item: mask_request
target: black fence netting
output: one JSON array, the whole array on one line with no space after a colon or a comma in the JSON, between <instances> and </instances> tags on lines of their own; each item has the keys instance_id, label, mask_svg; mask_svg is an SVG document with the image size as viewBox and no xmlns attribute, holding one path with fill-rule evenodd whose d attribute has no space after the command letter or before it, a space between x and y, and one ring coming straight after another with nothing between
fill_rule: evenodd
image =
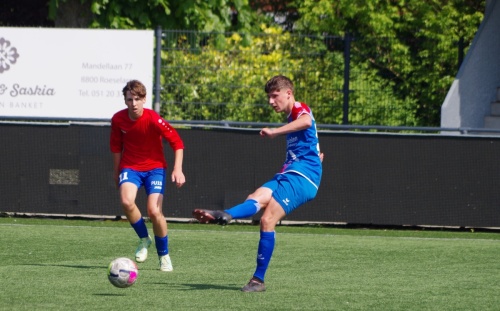
<instances>
[{"instance_id":1,"label":"black fence netting","mask_svg":"<svg viewBox=\"0 0 500 311\"><path fill-rule=\"evenodd\" d=\"M320 132L321 149L325 154L323 178L317 198L288 215L285 220L298 221L374 225L386 225L482 227L500 227L500 163L497 158L500 153L500 138L488 137ZM109 147L109 126L0 124L0 142L3 147L0 152L1 188L0 213L116 216L123 215L112 176L112 159ZM255 130L191 129L178 129L185 143L184 172L188 182L180 189L169 183L166 190L164 209L165 217L190 219L193 208L221 209L227 208L244 200L249 193L272 177L280 168L285 155L285 140L279 138L272 140L262 139ZM145 196L141 188L137 203L144 212ZM173 154L166 143L165 150L167 162L173 162Z\"/></svg>"},{"instance_id":2,"label":"black fence netting","mask_svg":"<svg viewBox=\"0 0 500 311\"><path fill-rule=\"evenodd\" d=\"M266 95L263 89L267 80L277 74L285 75L294 80L296 99L307 103L314 111L317 122L323 124L406 126L440 126L440 108L459 67L459 57L468 48L468 44L459 44L452 40L439 41L428 39L365 37L323 35L319 36L274 32L256 34L230 33L212 33L178 30L157 31L157 43L160 50L157 54L155 101L159 104L162 116L170 120L199 120L212 121L225 120L245 122L281 122L280 115L268 113Z\"/></svg>"}]
</instances>

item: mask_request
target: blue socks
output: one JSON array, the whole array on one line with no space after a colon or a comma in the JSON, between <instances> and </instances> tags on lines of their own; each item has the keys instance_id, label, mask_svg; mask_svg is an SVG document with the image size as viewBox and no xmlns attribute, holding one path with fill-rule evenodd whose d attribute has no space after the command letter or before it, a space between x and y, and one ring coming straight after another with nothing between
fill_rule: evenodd
<instances>
[{"instance_id":1,"label":"blue socks","mask_svg":"<svg viewBox=\"0 0 500 311\"><path fill-rule=\"evenodd\" d=\"M264 282L264 278L270 261L272 256L275 244L275 232L266 232L260 231L260 239L258 247L257 262L257 267L254 276Z\"/></svg>"},{"instance_id":2,"label":"blue socks","mask_svg":"<svg viewBox=\"0 0 500 311\"><path fill-rule=\"evenodd\" d=\"M260 206L258 202L252 199L249 199L244 202L229 209L225 210L225 212L231 215L233 219L237 219L250 217L257 213L260 209Z\"/></svg>"},{"instance_id":3,"label":"blue socks","mask_svg":"<svg viewBox=\"0 0 500 311\"><path fill-rule=\"evenodd\" d=\"M258 247L257 262L257 267L254 276L259 279L263 282L269 263L271 259L275 244L275 232L266 232L260 231L260 238ZM249 199L244 202L229 209L225 210L225 212L231 215L233 219L245 218L250 217L256 214L260 210L260 206L257 200Z\"/></svg>"},{"instance_id":4,"label":"blue socks","mask_svg":"<svg viewBox=\"0 0 500 311\"><path fill-rule=\"evenodd\" d=\"M164 237L161 237L155 236L155 242L158 255L159 256L163 256L168 254L169 253L168 248L168 235Z\"/></svg>"},{"instance_id":5,"label":"blue socks","mask_svg":"<svg viewBox=\"0 0 500 311\"><path fill-rule=\"evenodd\" d=\"M157 252L159 256L167 255L169 253L168 246L168 235L164 237L159 237L155 236L155 241ZM139 237L140 238L145 238L149 236L148 234L148 230L145 223L143 218L140 219L140 220L133 224L131 224L133 228Z\"/></svg>"},{"instance_id":6,"label":"blue socks","mask_svg":"<svg viewBox=\"0 0 500 311\"><path fill-rule=\"evenodd\" d=\"M136 233L139 237L140 238L144 238L148 237L148 230L145 223L143 218L140 218L140 220L133 224L131 224Z\"/></svg>"}]
</instances>

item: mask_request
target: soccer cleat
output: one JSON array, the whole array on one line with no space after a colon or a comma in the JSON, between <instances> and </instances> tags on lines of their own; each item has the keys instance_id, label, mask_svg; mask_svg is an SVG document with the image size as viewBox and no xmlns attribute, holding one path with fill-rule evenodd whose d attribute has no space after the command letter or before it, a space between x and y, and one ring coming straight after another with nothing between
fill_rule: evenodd
<instances>
[{"instance_id":1,"label":"soccer cleat","mask_svg":"<svg viewBox=\"0 0 500 311\"><path fill-rule=\"evenodd\" d=\"M192 213L193 215L199 222L204 224L209 223L223 225L227 225L232 219L231 215L223 211L217 210L211 210L195 209Z\"/></svg>"},{"instance_id":2,"label":"soccer cleat","mask_svg":"<svg viewBox=\"0 0 500 311\"><path fill-rule=\"evenodd\" d=\"M249 283L248 284L244 286L241 290L243 292L262 292L266 290L265 283L260 280L254 277L249 281Z\"/></svg>"},{"instance_id":3,"label":"soccer cleat","mask_svg":"<svg viewBox=\"0 0 500 311\"><path fill-rule=\"evenodd\" d=\"M173 268L169 254L163 256L159 256L159 266L161 271L169 272L174 270L173 269Z\"/></svg>"},{"instance_id":4,"label":"soccer cleat","mask_svg":"<svg viewBox=\"0 0 500 311\"><path fill-rule=\"evenodd\" d=\"M139 243L138 246L136 250L135 257L136 262L143 262L147 259L148 255L148 249L152 242L151 236L147 236L149 237L139 239Z\"/></svg>"}]
</instances>

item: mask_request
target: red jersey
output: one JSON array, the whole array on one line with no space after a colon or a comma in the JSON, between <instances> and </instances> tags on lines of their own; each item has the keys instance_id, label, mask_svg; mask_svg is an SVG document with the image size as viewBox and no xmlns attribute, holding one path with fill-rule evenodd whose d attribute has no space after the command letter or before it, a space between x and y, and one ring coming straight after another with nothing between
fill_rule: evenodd
<instances>
[{"instance_id":1,"label":"red jersey","mask_svg":"<svg viewBox=\"0 0 500 311\"><path fill-rule=\"evenodd\" d=\"M169 123L162 118L154 111L150 109L144 108L142 116L138 120L133 120L129 117L128 110L124 109L118 112L112 117L111 122L110 148L112 153L122 153L119 169L128 168L138 171L147 171L159 168L167 168L167 163L164 155L162 138L165 138L173 150L184 149L184 144L177 132Z\"/></svg>"}]
</instances>

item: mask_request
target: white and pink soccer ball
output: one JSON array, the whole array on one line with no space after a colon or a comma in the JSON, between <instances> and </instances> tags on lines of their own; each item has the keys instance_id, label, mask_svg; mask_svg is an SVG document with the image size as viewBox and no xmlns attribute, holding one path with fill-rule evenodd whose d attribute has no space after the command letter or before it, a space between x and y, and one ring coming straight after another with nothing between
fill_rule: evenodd
<instances>
[{"instance_id":1,"label":"white and pink soccer ball","mask_svg":"<svg viewBox=\"0 0 500 311\"><path fill-rule=\"evenodd\" d=\"M128 258L124 257L114 259L109 265L108 270L108 278L112 285L120 288L124 288L132 286L136 282L138 275L138 268L136 263L132 260Z\"/></svg>"}]
</instances>

